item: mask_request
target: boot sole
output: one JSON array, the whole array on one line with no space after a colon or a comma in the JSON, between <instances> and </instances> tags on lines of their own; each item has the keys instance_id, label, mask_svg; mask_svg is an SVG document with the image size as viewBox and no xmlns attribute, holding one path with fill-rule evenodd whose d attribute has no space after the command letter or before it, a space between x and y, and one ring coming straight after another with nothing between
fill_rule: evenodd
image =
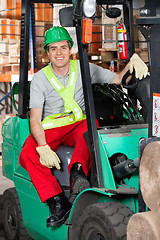
<instances>
[{"instance_id":1,"label":"boot sole","mask_svg":"<svg viewBox=\"0 0 160 240\"><path fill-rule=\"evenodd\" d=\"M64 214L63 218L58 221L49 223L47 223L47 227L51 227L58 226L62 225L67 219L69 217L70 211L71 210L67 211L65 215Z\"/></svg>"},{"instance_id":2,"label":"boot sole","mask_svg":"<svg viewBox=\"0 0 160 240\"><path fill-rule=\"evenodd\" d=\"M79 176L79 180L78 178L74 185L72 190L73 192L73 194L78 194L82 191L88 188L90 188L90 184L88 180L86 178L80 177Z\"/></svg>"},{"instance_id":3,"label":"boot sole","mask_svg":"<svg viewBox=\"0 0 160 240\"><path fill-rule=\"evenodd\" d=\"M80 177L78 178L73 187L72 192L69 199L69 200L72 204L78 194L84 190L91 187L90 183L89 182L86 178Z\"/></svg>"}]
</instances>

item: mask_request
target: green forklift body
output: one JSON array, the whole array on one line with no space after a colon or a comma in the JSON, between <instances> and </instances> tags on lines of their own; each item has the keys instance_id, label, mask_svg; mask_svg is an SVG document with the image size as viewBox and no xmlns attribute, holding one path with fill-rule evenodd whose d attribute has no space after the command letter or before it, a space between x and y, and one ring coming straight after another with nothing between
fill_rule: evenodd
<instances>
[{"instance_id":1,"label":"green forklift body","mask_svg":"<svg viewBox=\"0 0 160 240\"><path fill-rule=\"evenodd\" d=\"M11 180L13 180L13 176L16 174L24 178L29 179L29 175L19 164L19 155L20 153L25 140L29 135L30 134L29 119L22 119L17 116L15 117L11 117L9 118L3 123L2 128L2 135L3 139L2 148L2 160L3 158L2 164L3 172L4 176L5 176Z\"/></svg>"},{"instance_id":2,"label":"green forklift body","mask_svg":"<svg viewBox=\"0 0 160 240\"><path fill-rule=\"evenodd\" d=\"M148 136L148 131L147 124L136 124L134 125L125 125L109 128L109 127L98 131L99 142L102 167L104 184L105 188L110 188L114 189L118 186L116 186L112 171L110 164L109 158L114 154L116 153L120 153L125 154L128 158L133 160L139 157L139 142L142 137L147 138ZM134 174L132 174L132 178L129 179L131 180L126 179L127 183L128 184L138 189L138 174L137 172ZM106 171L107 168L107 173Z\"/></svg>"},{"instance_id":3,"label":"green forklift body","mask_svg":"<svg viewBox=\"0 0 160 240\"><path fill-rule=\"evenodd\" d=\"M129 178L125 178L123 186L116 183L114 177L109 161L110 156L117 152L120 152L126 154L128 158L133 159L137 158L139 154L138 149L138 144L141 137L148 137L148 130L146 125L120 126L117 131L116 129L99 129L98 132L99 141L104 183L104 188L90 188L81 192L77 197L73 204L67 224L59 227L49 228L46 227L46 220L49 215L49 209L47 204L42 204L35 188L29 176L28 172L19 165L19 156L25 140L30 135L29 119L24 119L17 117L11 117L5 121L2 127L2 134L3 138L2 149L3 174L14 182L19 198L21 206L24 226L31 237L36 240L47 239L54 239L58 240L73 239L69 237L69 231L81 215L84 208L93 203L106 202L121 202L130 208L134 213L138 211L138 170Z\"/></svg>"}]
</instances>

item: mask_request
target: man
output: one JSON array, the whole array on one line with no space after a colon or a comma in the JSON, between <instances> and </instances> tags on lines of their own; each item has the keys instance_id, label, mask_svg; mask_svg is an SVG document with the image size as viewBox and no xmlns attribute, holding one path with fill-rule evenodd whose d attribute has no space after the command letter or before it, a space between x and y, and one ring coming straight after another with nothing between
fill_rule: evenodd
<instances>
[{"instance_id":1,"label":"man","mask_svg":"<svg viewBox=\"0 0 160 240\"><path fill-rule=\"evenodd\" d=\"M90 157L88 148L82 134L87 130L82 83L79 61L74 60L69 60L71 53L71 49L73 45L73 41L66 29L59 27L53 27L47 31L45 35L44 48L48 55L50 61L49 65L45 67L36 73L31 83L30 96L30 124L31 134L25 141L20 157L20 163L29 173L32 181L39 195L42 202L47 202L50 209L51 215L47 220L47 227L56 226L62 224L68 216L71 205L68 200L64 195L62 190L56 178L51 173L50 168L55 167L60 170L60 161L55 152L63 144L74 147L72 158L68 167L70 175L70 184L71 192L70 201L73 202L78 193L84 189L91 186L86 177L91 167ZM118 73L114 73L90 63L90 68L92 83L98 82L102 84L106 82L111 83L121 84L123 75L130 69L131 73L135 68L136 77L141 79L147 75L147 67L135 53L122 72Z\"/></svg>"}]
</instances>

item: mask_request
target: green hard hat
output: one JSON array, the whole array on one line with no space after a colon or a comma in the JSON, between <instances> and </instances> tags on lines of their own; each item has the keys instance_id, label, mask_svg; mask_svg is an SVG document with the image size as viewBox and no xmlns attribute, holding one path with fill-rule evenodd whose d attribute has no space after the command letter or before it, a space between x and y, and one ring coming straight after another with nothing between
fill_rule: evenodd
<instances>
[{"instance_id":1,"label":"green hard hat","mask_svg":"<svg viewBox=\"0 0 160 240\"><path fill-rule=\"evenodd\" d=\"M47 50L47 45L52 43L61 41L66 40L70 41L71 42L71 46L73 46L74 43L71 37L66 29L62 27L56 26L53 27L49 29L45 32L44 43L43 47L46 52Z\"/></svg>"}]
</instances>

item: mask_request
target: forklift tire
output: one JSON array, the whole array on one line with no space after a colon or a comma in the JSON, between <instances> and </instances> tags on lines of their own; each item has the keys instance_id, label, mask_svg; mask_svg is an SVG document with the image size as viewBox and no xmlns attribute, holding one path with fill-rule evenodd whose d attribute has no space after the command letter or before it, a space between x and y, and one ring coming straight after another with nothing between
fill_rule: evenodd
<instances>
[{"instance_id":1,"label":"forklift tire","mask_svg":"<svg viewBox=\"0 0 160 240\"><path fill-rule=\"evenodd\" d=\"M94 240L92 239L101 240L123 240L127 239L126 229L128 221L133 214L131 210L129 208L122 204L117 202L106 202L102 203L98 203L88 206L84 211L80 219L80 223L78 229L78 240Z\"/></svg>"},{"instance_id":2,"label":"forklift tire","mask_svg":"<svg viewBox=\"0 0 160 240\"><path fill-rule=\"evenodd\" d=\"M30 240L32 239L28 234L23 224L21 207L20 204L19 200L18 195L15 188L10 188L4 191L3 197L4 205L3 203L4 213L4 229L6 240Z\"/></svg>"}]
</instances>

